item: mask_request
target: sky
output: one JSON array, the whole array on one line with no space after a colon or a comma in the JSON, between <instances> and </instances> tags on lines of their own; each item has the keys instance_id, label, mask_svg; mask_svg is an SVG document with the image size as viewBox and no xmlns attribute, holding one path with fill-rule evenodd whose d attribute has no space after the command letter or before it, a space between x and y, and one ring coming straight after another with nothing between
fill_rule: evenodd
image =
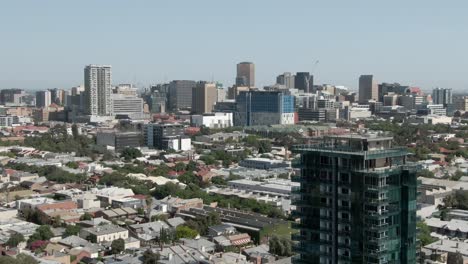
<instances>
[{"instance_id":1,"label":"sky","mask_svg":"<svg viewBox=\"0 0 468 264\"><path fill-rule=\"evenodd\" d=\"M141 87L175 79L211 80L220 81L226 87L232 85L235 79L236 63L243 61L253 61L256 67L256 86L274 84L277 75L283 72L310 71L315 77L315 83L340 84L356 90L360 74L373 74L379 82L396 82L429 90L435 87L445 87L468 92L468 1L413 0L407 1L343 0L339 1L293 0L286 1L268 0L185 0L153 1L93 0L68 1L58 0L2 1L0 8L0 88L44 89L57 87L67 89L83 83L83 69L86 64L107 64L113 67L113 83L134 83Z\"/></svg>"}]
</instances>

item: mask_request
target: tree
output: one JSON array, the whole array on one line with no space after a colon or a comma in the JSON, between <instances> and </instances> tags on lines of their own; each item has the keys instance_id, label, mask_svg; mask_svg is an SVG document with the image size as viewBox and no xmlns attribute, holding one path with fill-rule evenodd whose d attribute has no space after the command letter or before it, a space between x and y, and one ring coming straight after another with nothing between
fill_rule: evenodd
<instances>
[{"instance_id":1,"label":"tree","mask_svg":"<svg viewBox=\"0 0 468 264\"><path fill-rule=\"evenodd\" d=\"M51 221L52 222L52 226L56 228L59 227L60 227L61 223L62 222L61 217L60 215L57 215L53 217Z\"/></svg>"},{"instance_id":2,"label":"tree","mask_svg":"<svg viewBox=\"0 0 468 264\"><path fill-rule=\"evenodd\" d=\"M195 230L187 226L183 225L180 225L176 227L176 237L177 239L186 238L191 238L191 239L195 238L198 234L199 233Z\"/></svg>"},{"instance_id":3,"label":"tree","mask_svg":"<svg viewBox=\"0 0 468 264\"><path fill-rule=\"evenodd\" d=\"M112 240L111 247L111 253L115 255L113 256L116 257L116 255L124 251L125 249L125 241L121 238L118 239L113 241Z\"/></svg>"},{"instance_id":4,"label":"tree","mask_svg":"<svg viewBox=\"0 0 468 264\"><path fill-rule=\"evenodd\" d=\"M147 249L143 254L143 264L157 264L160 258L160 254L157 252L158 253L154 253L151 249Z\"/></svg>"},{"instance_id":5,"label":"tree","mask_svg":"<svg viewBox=\"0 0 468 264\"><path fill-rule=\"evenodd\" d=\"M65 230L64 236L67 237L75 235L78 235L80 233L81 229L81 227L77 225L68 225Z\"/></svg>"},{"instance_id":6,"label":"tree","mask_svg":"<svg viewBox=\"0 0 468 264\"><path fill-rule=\"evenodd\" d=\"M426 169L422 169L424 170L419 170L417 173L417 177L423 177L430 178L434 178L434 173Z\"/></svg>"},{"instance_id":7,"label":"tree","mask_svg":"<svg viewBox=\"0 0 468 264\"><path fill-rule=\"evenodd\" d=\"M36 230L31 236L28 241L31 242L32 242L40 240L47 241L51 239L54 235L48 225L43 225L36 229Z\"/></svg>"},{"instance_id":8,"label":"tree","mask_svg":"<svg viewBox=\"0 0 468 264\"><path fill-rule=\"evenodd\" d=\"M280 237L275 235L270 238L269 243L270 253L275 254L279 256L291 256L292 254L292 243L290 239L286 237Z\"/></svg>"},{"instance_id":9,"label":"tree","mask_svg":"<svg viewBox=\"0 0 468 264\"><path fill-rule=\"evenodd\" d=\"M71 162L66 163L66 166L73 169L77 169L79 168L79 164L78 163L74 161L69 161Z\"/></svg>"},{"instance_id":10,"label":"tree","mask_svg":"<svg viewBox=\"0 0 468 264\"><path fill-rule=\"evenodd\" d=\"M183 162L179 162L175 164L174 169L175 171L179 172L185 170L186 166Z\"/></svg>"},{"instance_id":11,"label":"tree","mask_svg":"<svg viewBox=\"0 0 468 264\"><path fill-rule=\"evenodd\" d=\"M93 216L92 218L92 215L87 212L86 212L80 217L80 221L87 221L92 220Z\"/></svg>"},{"instance_id":12,"label":"tree","mask_svg":"<svg viewBox=\"0 0 468 264\"><path fill-rule=\"evenodd\" d=\"M424 221L419 221L418 223L417 221L417 226L419 229L418 237L421 242L422 246L432 243L436 241L436 239L430 236L431 231L430 230L430 229Z\"/></svg>"},{"instance_id":13,"label":"tree","mask_svg":"<svg viewBox=\"0 0 468 264\"><path fill-rule=\"evenodd\" d=\"M16 234L12 234L5 244L11 247L17 247L19 243L26 241L23 235L19 233L15 233Z\"/></svg>"},{"instance_id":14,"label":"tree","mask_svg":"<svg viewBox=\"0 0 468 264\"><path fill-rule=\"evenodd\" d=\"M127 147L122 150L120 157L123 157L126 161L130 161L131 160L142 156L142 155L141 151L135 148Z\"/></svg>"},{"instance_id":15,"label":"tree","mask_svg":"<svg viewBox=\"0 0 468 264\"><path fill-rule=\"evenodd\" d=\"M33 257L24 253L20 253L15 258L8 256L0 256L0 264L38 264L38 260L37 262Z\"/></svg>"}]
</instances>

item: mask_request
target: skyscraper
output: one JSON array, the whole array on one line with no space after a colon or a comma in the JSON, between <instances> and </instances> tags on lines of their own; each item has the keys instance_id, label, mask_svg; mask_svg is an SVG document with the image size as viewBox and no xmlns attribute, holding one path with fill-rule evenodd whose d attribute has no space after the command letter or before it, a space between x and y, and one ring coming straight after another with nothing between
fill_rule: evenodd
<instances>
[{"instance_id":1,"label":"skyscraper","mask_svg":"<svg viewBox=\"0 0 468 264\"><path fill-rule=\"evenodd\" d=\"M433 104L440 104L445 106L443 107L447 107L447 106L452 104L453 103L452 94L452 89L446 88L434 88L432 94Z\"/></svg>"},{"instance_id":2,"label":"skyscraper","mask_svg":"<svg viewBox=\"0 0 468 264\"><path fill-rule=\"evenodd\" d=\"M192 90L192 113L197 114L211 113L215 104L217 101L217 89L215 83L203 82L198 82L196 86Z\"/></svg>"},{"instance_id":3,"label":"skyscraper","mask_svg":"<svg viewBox=\"0 0 468 264\"><path fill-rule=\"evenodd\" d=\"M41 107L39 108L48 107L52 102L51 92L47 90L43 91L37 91L36 94L36 107Z\"/></svg>"},{"instance_id":4,"label":"skyscraper","mask_svg":"<svg viewBox=\"0 0 468 264\"><path fill-rule=\"evenodd\" d=\"M328 136L321 144L296 146L295 151L301 153L300 161L301 175L292 179L301 183L300 187L294 191L293 202L296 206L294 213L300 220L294 225L300 232L292 238L298 242L295 249L299 256L294 263L416 263L416 200L417 186L416 167L407 162L408 151L404 148L392 146L392 137L379 133Z\"/></svg>"},{"instance_id":5,"label":"skyscraper","mask_svg":"<svg viewBox=\"0 0 468 264\"><path fill-rule=\"evenodd\" d=\"M171 109L174 110L187 109L191 108L192 104L192 88L196 86L196 82L189 80L173 80L169 85L169 104Z\"/></svg>"},{"instance_id":6,"label":"skyscraper","mask_svg":"<svg viewBox=\"0 0 468 264\"><path fill-rule=\"evenodd\" d=\"M296 88L295 85L295 75L289 72L286 72L282 74L278 76L277 75L277 79L276 83L279 84L284 85L287 89Z\"/></svg>"},{"instance_id":7,"label":"skyscraper","mask_svg":"<svg viewBox=\"0 0 468 264\"><path fill-rule=\"evenodd\" d=\"M373 76L374 75L361 75L359 79L359 102L362 103L366 103L370 100L378 100L378 85L376 81Z\"/></svg>"},{"instance_id":8,"label":"skyscraper","mask_svg":"<svg viewBox=\"0 0 468 264\"><path fill-rule=\"evenodd\" d=\"M236 85L239 86L246 86L250 88L255 87L255 65L251 62L242 62L238 64L237 63L237 68Z\"/></svg>"},{"instance_id":9,"label":"skyscraper","mask_svg":"<svg viewBox=\"0 0 468 264\"><path fill-rule=\"evenodd\" d=\"M297 72L295 78L295 88L302 90L306 93L308 93L312 92L313 86L313 76L308 72Z\"/></svg>"},{"instance_id":10,"label":"skyscraper","mask_svg":"<svg viewBox=\"0 0 468 264\"><path fill-rule=\"evenodd\" d=\"M86 112L91 115L96 116L107 116L112 115L112 100L111 96L112 92L111 82L112 82L111 66L101 65L87 65L84 70L84 78L86 98Z\"/></svg>"},{"instance_id":11,"label":"skyscraper","mask_svg":"<svg viewBox=\"0 0 468 264\"><path fill-rule=\"evenodd\" d=\"M238 126L270 125L279 124L294 124L294 97L278 91L252 91L243 91L239 93L236 98L236 106L237 108L235 113L235 125Z\"/></svg>"}]
</instances>

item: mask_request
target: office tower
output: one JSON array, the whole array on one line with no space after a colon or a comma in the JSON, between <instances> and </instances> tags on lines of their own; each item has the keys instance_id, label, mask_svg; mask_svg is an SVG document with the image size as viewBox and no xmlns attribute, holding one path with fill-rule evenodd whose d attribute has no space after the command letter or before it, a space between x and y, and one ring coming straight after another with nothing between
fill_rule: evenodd
<instances>
[{"instance_id":1,"label":"office tower","mask_svg":"<svg viewBox=\"0 0 468 264\"><path fill-rule=\"evenodd\" d=\"M453 100L452 99L452 89L442 88L434 88L432 94L433 104L441 104L445 107L452 104Z\"/></svg>"},{"instance_id":2,"label":"office tower","mask_svg":"<svg viewBox=\"0 0 468 264\"><path fill-rule=\"evenodd\" d=\"M306 93L311 93L313 89L313 76L308 72L297 72L295 78L295 88L302 90Z\"/></svg>"},{"instance_id":3,"label":"office tower","mask_svg":"<svg viewBox=\"0 0 468 264\"><path fill-rule=\"evenodd\" d=\"M293 88L297 88L295 86L295 75L289 72L286 72L282 74L278 76L277 75L276 83L284 86L289 89Z\"/></svg>"},{"instance_id":4,"label":"office tower","mask_svg":"<svg viewBox=\"0 0 468 264\"><path fill-rule=\"evenodd\" d=\"M384 106L393 106L397 105L398 97L398 95L390 93L390 94L385 95L383 96L383 100L382 102Z\"/></svg>"},{"instance_id":5,"label":"office tower","mask_svg":"<svg viewBox=\"0 0 468 264\"><path fill-rule=\"evenodd\" d=\"M227 93L226 89L225 89L222 87L217 87L217 97L216 102L223 102L227 99L226 96L227 98Z\"/></svg>"},{"instance_id":6,"label":"office tower","mask_svg":"<svg viewBox=\"0 0 468 264\"><path fill-rule=\"evenodd\" d=\"M182 109L190 109L192 104L192 90L196 85L196 81L186 80L173 80L169 85L169 102L170 108L174 111Z\"/></svg>"},{"instance_id":7,"label":"office tower","mask_svg":"<svg viewBox=\"0 0 468 264\"><path fill-rule=\"evenodd\" d=\"M80 95L80 94L85 92L85 90L84 86L80 85L81 86L72 87L71 90L71 96L73 96Z\"/></svg>"},{"instance_id":8,"label":"office tower","mask_svg":"<svg viewBox=\"0 0 468 264\"><path fill-rule=\"evenodd\" d=\"M150 108L151 113L165 113L167 109L167 94L164 92L159 92L158 90L154 90L148 98L147 96L147 102Z\"/></svg>"},{"instance_id":9,"label":"office tower","mask_svg":"<svg viewBox=\"0 0 468 264\"><path fill-rule=\"evenodd\" d=\"M295 150L301 154L300 160L301 176L295 176L293 180L300 182L300 187L294 191L293 202L296 206L294 214L301 220L294 225L300 232L292 238L297 241L295 249L299 256L294 263L403 263L407 264L416 263L416 205L417 185L416 168L407 162L408 151L404 148L392 146L392 137L376 133L342 135L325 137L324 142L317 145L308 145L298 146Z\"/></svg>"},{"instance_id":10,"label":"office tower","mask_svg":"<svg viewBox=\"0 0 468 264\"><path fill-rule=\"evenodd\" d=\"M395 94L400 95L404 95L411 94L411 87L407 86L404 86L397 83L383 83L378 85L378 100L383 103L384 96L392 93Z\"/></svg>"},{"instance_id":11,"label":"office tower","mask_svg":"<svg viewBox=\"0 0 468 264\"><path fill-rule=\"evenodd\" d=\"M117 94L121 94L129 96L137 96L138 94L138 89L132 86L134 85L130 84L120 84L116 87L115 91Z\"/></svg>"},{"instance_id":12,"label":"office tower","mask_svg":"<svg viewBox=\"0 0 468 264\"><path fill-rule=\"evenodd\" d=\"M286 95L279 91L242 91L236 98L236 103L237 103L235 115L235 126L242 126L267 125L282 124L294 124L294 97L290 95Z\"/></svg>"},{"instance_id":13,"label":"office tower","mask_svg":"<svg viewBox=\"0 0 468 264\"><path fill-rule=\"evenodd\" d=\"M368 102L370 100L378 100L378 85L376 81L373 76L374 75L361 75L359 79L359 102L364 104Z\"/></svg>"},{"instance_id":14,"label":"office tower","mask_svg":"<svg viewBox=\"0 0 468 264\"><path fill-rule=\"evenodd\" d=\"M111 115L116 116L116 115L127 116L130 118L137 118L142 116L143 112L143 103L144 105L143 99L138 97L129 95L121 94L111 94L112 101L112 108Z\"/></svg>"},{"instance_id":15,"label":"office tower","mask_svg":"<svg viewBox=\"0 0 468 264\"><path fill-rule=\"evenodd\" d=\"M144 134L144 141L146 145L151 148L161 149L164 150L168 149L181 150L191 150L191 139L184 135L185 130L184 125L178 124L160 123L162 124L149 124L145 125L143 130Z\"/></svg>"},{"instance_id":16,"label":"office tower","mask_svg":"<svg viewBox=\"0 0 468 264\"><path fill-rule=\"evenodd\" d=\"M109 146L114 147L115 151L119 152L128 147L134 148L136 147L140 147L142 142L142 136L141 132L122 132L111 130L101 130L97 131L96 138L96 144L99 146L105 146L103 147Z\"/></svg>"},{"instance_id":17,"label":"office tower","mask_svg":"<svg viewBox=\"0 0 468 264\"><path fill-rule=\"evenodd\" d=\"M236 85L239 86L246 86L250 88L256 87L255 86L255 67L253 63L251 62L242 62L238 64L237 63L237 68Z\"/></svg>"},{"instance_id":18,"label":"office tower","mask_svg":"<svg viewBox=\"0 0 468 264\"><path fill-rule=\"evenodd\" d=\"M47 90L45 91L37 91L36 94L36 107L40 107L41 108L50 106L52 102L51 92Z\"/></svg>"},{"instance_id":19,"label":"office tower","mask_svg":"<svg viewBox=\"0 0 468 264\"><path fill-rule=\"evenodd\" d=\"M456 99L455 101L456 109L459 110L464 111L468 111L468 96L463 96L461 97Z\"/></svg>"},{"instance_id":20,"label":"office tower","mask_svg":"<svg viewBox=\"0 0 468 264\"><path fill-rule=\"evenodd\" d=\"M0 90L0 104L20 104L21 102L21 98L26 95L26 92L24 90L20 89L4 89Z\"/></svg>"},{"instance_id":21,"label":"office tower","mask_svg":"<svg viewBox=\"0 0 468 264\"><path fill-rule=\"evenodd\" d=\"M215 83L203 82L198 82L192 90L192 113L197 114L211 113L215 104L217 101L217 89Z\"/></svg>"},{"instance_id":22,"label":"office tower","mask_svg":"<svg viewBox=\"0 0 468 264\"><path fill-rule=\"evenodd\" d=\"M86 99L86 112L91 115L96 116L108 116L112 114L112 101L111 97L112 91L111 83L112 81L111 66L99 65L87 65L84 70L84 76Z\"/></svg>"}]
</instances>

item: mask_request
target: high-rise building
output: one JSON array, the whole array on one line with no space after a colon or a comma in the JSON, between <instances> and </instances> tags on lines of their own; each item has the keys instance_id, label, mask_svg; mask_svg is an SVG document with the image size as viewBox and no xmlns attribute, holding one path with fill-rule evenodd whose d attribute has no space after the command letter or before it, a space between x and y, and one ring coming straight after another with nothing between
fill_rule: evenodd
<instances>
[{"instance_id":1,"label":"high-rise building","mask_svg":"<svg viewBox=\"0 0 468 264\"><path fill-rule=\"evenodd\" d=\"M433 104L441 104L445 107L452 104L453 103L452 96L452 89L446 88L434 88L432 94Z\"/></svg>"},{"instance_id":2,"label":"high-rise building","mask_svg":"<svg viewBox=\"0 0 468 264\"><path fill-rule=\"evenodd\" d=\"M378 134L354 134L327 137L321 144L297 146L295 150L301 153L300 161L301 175L292 178L300 183L300 187L294 190L293 203L297 206L293 214L301 220L294 225L300 232L292 237L297 243L294 250L300 255L294 259L296 263L416 263L417 238L416 223L416 208L417 180L415 167L407 162L408 150L393 146L392 137Z\"/></svg>"},{"instance_id":3,"label":"high-rise building","mask_svg":"<svg viewBox=\"0 0 468 264\"><path fill-rule=\"evenodd\" d=\"M128 95L122 94L111 94L112 102L112 110L111 112L113 116L118 115L125 115L131 117L129 118L134 118L141 117L143 113L143 99L139 97L135 96Z\"/></svg>"},{"instance_id":4,"label":"high-rise building","mask_svg":"<svg viewBox=\"0 0 468 264\"><path fill-rule=\"evenodd\" d=\"M86 112L91 115L96 116L108 116L112 115L112 100L111 96L112 92L112 88L111 84L112 80L111 66L103 65L87 65L84 70L84 78L86 98Z\"/></svg>"},{"instance_id":5,"label":"high-rise building","mask_svg":"<svg viewBox=\"0 0 468 264\"><path fill-rule=\"evenodd\" d=\"M362 103L366 103L370 100L378 100L378 86L377 82L374 78L373 75L361 75L359 79L359 102Z\"/></svg>"},{"instance_id":6,"label":"high-rise building","mask_svg":"<svg viewBox=\"0 0 468 264\"><path fill-rule=\"evenodd\" d=\"M256 87L255 86L255 65L251 62L242 62L238 64L237 63L237 68L236 85L239 86L246 86L250 88Z\"/></svg>"},{"instance_id":7,"label":"high-rise building","mask_svg":"<svg viewBox=\"0 0 468 264\"><path fill-rule=\"evenodd\" d=\"M468 96L463 96L461 97L456 99L455 103L456 107L457 110L466 111L468 111Z\"/></svg>"},{"instance_id":8,"label":"high-rise building","mask_svg":"<svg viewBox=\"0 0 468 264\"><path fill-rule=\"evenodd\" d=\"M404 86L397 83L383 83L378 85L378 100L383 103L384 96L389 94L406 95L411 94L411 87L407 86Z\"/></svg>"},{"instance_id":9,"label":"high-rise building","mask_svg":"<svg viewBox=\"0 0 468 264\"><path fill-rule=\"evenodd\" d=\"M171 109L174 110L186 109L190 109L192 105L192 90L196 85L196 81L186 80L173 80L169 85L169 104Z\"/></svg>"},{"instance_id":10,"label":"high-rise building","mask_svg":"<svg viewBox=\"0 0 468 264\"><path fill-rule=\"evenodd\" d=\"M236 99L235 125L238 126L271 125L278 124L294 124L295 109L294 106L294 97L290 95L287 95L279 91L241 91Z\"/></svg>"},{"instance_id":11,"label":"high-rise building","mask_svg":"<svg viewBox=\"0 0 468 264\"><path fill-rule=\"evenodd\" d=\"M41 108L50 106L52 102L51 92L48 90L44 90L46 91L37 91L36 94L36 107L40 107Z\"/></svg>"},{"instance_id":12,"label":"high-rise building","mask_svg":"<svg viewBox=\"0 0 468 264\"><path fill-rule=\"evenodd\" d=\"M197 114L211 113L215 104L217 101L217 92L216 83L203 82L198 82L192 90L192 113Z\"/></svg>"},{"instance_id":13,"label":"high-rise building","mask_svg":"<svg viewBox=\"0 0 468 264\"><path fill-rule=\"evenodd\" d=\"M308 93L312 92L313 88L313 76L308 72L297 72L295 78L295 88L302 90L306 93Z\"/></svg>"},{"instance_id":14,"label":"high-rise building","mask_svg":"<svg viewBox=\"0 0 468 264\"><path fill-rule=\"evenodd\" d=\"M23 97L27 96L27 94L24 90L20 89L1 89L0 92L0 104L10 104L19 105L23 103Z\"/></svg>"},{"instance_id":15,"label":"high-rise building","mask_svg":"<svg viewBox=\"0 0 468 264\"><path fill-rule=\"evenodd\" d=\"M295 75L289 72L286 72L282 74L277 76L276 83L282 85L284 85L287 89L296 88L295 85Z\"/></svg>"}]
</instances>

